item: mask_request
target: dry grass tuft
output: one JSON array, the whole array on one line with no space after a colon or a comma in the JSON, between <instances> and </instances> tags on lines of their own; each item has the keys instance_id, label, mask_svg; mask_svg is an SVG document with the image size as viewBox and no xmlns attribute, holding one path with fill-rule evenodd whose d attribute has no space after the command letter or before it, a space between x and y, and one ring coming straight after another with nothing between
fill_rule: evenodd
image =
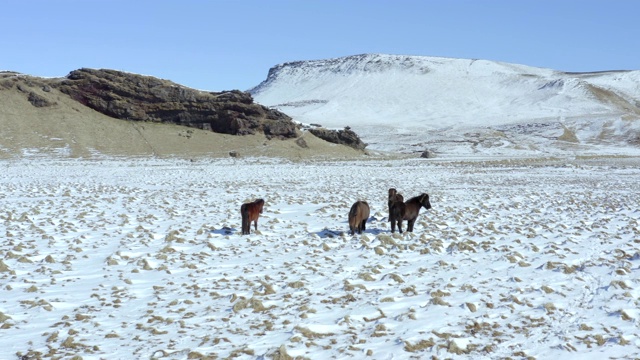
<instances>
[{"instance_id":1,"label":"dry grass tuft","mask_svg":"<svg viewBox=\"0 0 640 360\"><path fill-rule=\"evenodd\" d=\"M320 333L314 332L307 328L300 326L296 326L294 329L300 333L303 336L308 339L319 339L333 336L336 334L330 333Z\"/></svg>"},{"instance_id":2,"label":"dry grass tuft","mask_svg":"<svg viewBox=\"0 0 640 360\"><path fill-rule=\"evenodd\" d=\"M9 272L10 270L10 269L0 258L0 272Z\"/></svg>"},{"instance_id":3,"label":"dry grass tuft","mask_svg":"<svg viewBox=\"0 0 640 360\"><path fill-rule=\"evenodd\" d=\"M621 289L626 290L632 289L623 281L618 280L614 280L610 282L610 286Z\"/></svg>"},{"instance_id":4,"label":"dry grass tuft","mask_svg":"<svg viewBox=\"0 0 640 360\"><path fill-rule=\"evenodd\" d=\"M304 287L306 285L301 281L293 281L295 282L290 282L286 285L292 288L299 289Z\"/></svg>"},{"instance_id":5,"label":"dry grass tuft","mask_svg":"<svg viewBox=\"0 0 640 360\"><path fill-rule=\"evenodd\" d=\"M430 302L435 305L446 306L451 306L450 303L449 303L445 301L440 297L433 297Z\"/></svg>"},{"instance_id":6,"label":"dry grass tuft","mask_svg":"<svg viewBox=\"0 0 640 360\"><path fill-rule=\"evenodd\" d=\"M380 242L381 246L385 247L386 248L391 248L396 247L394 248L399 248L399 246L397 242L391 236L383 234L376 236L376 239Z\"/></svg>"},{"instance_id":7,"label":"dry grass tuft","mask_svg":"<svg viewBox=\"0 0 640 360\"><path fill-rule=\"evenodd\" d=\"M11 319L11 317L7 315L6 315L2 312L0 310L0 323L2 323L6 322L6 321Z\"/></svg>"},{"instance_id":8,"label":"dry grass tuft","mask_svg":"<svg viewBox=\"0 0 640 360\"><path fill-rule=\"evenodd\" d=\"M450 353L456 354L457 355L468 354L470 351L469 347L463 347L465 348L460 347L458 343L454 340L450 340L447 347L447 351Z\"/></svg>"},{"instance_id":9,"label":"dry grass tuft","mask_svg":"<svg viewBox=\"0 0 640 360\"><path fill-rule=\"evenodd\" d=\"M285 345L281 345L279 348L272 353L268 355L267 356L273 360L293 360L293 356L292 358L287 352L286 347Z\"/></svg>"},{"instance_id":10,"label":"dry grass tuft","mask_svg":"<svg viewBox=\"0 0 640 360\"><path fill-rule=\"evenodd\" d=\"M545 293L549 294L554 293L554 290L551 288L545 285L544 284L541 288Z\"/></svg>"},{"instance_id":11,"label":"dry grass tuft","mask_svg":"<svg viewBox=\"0 0 640 360\"><path fill-rule=\"evenodd\" d=\"M363 319L367 322L372 322L377 321L381 319L386 318L386 315L382 310L378 309L378 310L380 313L380 315L374 318L363 317Z\"/></svg>"},{"instance_id":12,"label":"dry grass tuft","mask_svg":"<svg viewBox=\"0 0 640 360\"><path fill-rule=\"evenodd\" d=\"M259 281L263 288L264 289L262 294L260 295L267 295L276 294L276 292L271 284L269 284L264 281L261 280Z\"/></svg>"},{"instance_id":13,"label":"dry grass tuft","mask_svg":"<svg viewBox=\"0 0 640 360\"><path fill-rule=\"evenodd\" d=\"M234 304L232 308L235 313L239 312L245 309L249 308L253 309L253 312L263 312L271 308L266 308L260 300L253 298L249 299L240 299Z\"/></svg>"},{"instance_id":14,"label":"dry grass tuft","mask_svg":"<svg viewBox=\"0 0 640 360\"><path fill-rule=\"evenodd\" d=\"M429 339L427 340L422 340L417 343L413 344L407 341L405 341L405 345L404 350L410 352L417 352L425 350L431 348L436 345L436 344L433 339Z\"/></svg>"}]
</instances>

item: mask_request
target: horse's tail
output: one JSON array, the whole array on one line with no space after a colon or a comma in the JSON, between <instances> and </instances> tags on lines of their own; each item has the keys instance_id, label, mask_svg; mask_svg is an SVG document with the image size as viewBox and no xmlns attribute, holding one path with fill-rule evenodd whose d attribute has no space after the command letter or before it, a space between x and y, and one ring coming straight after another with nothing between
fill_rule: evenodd
<instances>
[{"instance_id":1,"label":"horse's tail","mask_svg":"<svg viewBox=\"0 0 640 360\"><path fill-rule=\"evenodd\" d=\"M358 214L358 211L357 204L354 204L351 208L349 214L349 225L351 226L356 223L356 218Z\"/></svg>"},{"instance_id":2,"label":"horse's tail","mask_svg":"<svg viewBox=\"0 0 640 360\"><path fill-rule=\"evenodd\" d=\"M358 228L359 221L358 216L359 218L359 203L357 202L352 205L352 206L350 210L348 219L350 231L351 231L351 234L354 234Z\"/></svg>"}]
</instances>

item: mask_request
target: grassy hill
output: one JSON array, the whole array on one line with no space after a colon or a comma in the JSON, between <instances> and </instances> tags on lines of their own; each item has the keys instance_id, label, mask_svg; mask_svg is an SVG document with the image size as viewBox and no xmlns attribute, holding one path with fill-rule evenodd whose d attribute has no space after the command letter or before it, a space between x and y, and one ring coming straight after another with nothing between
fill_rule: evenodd
<instances>
[{"instance_id":1,"label":"grassy hill","mask_svg":"<svg viewBox=\"0 0 640 360\"><path fill-rule=\"evenodd\" d=\"M89 158L105 156L212 157L228 157L231 152L244 156L272 156L293 159L301 159L321 156L336 157L347 157L362 156L362 152L340 145L330 144L304 131L299 139L279 140L268 140L263 134L240 136L213 133L209 131L169 124L120 120L107 116L77 102L51 85L61 79L45 79L4 71L0 76L0 126L2 133L0 140L0 158L12 158L30 156L63 156Z\"/></svg>"}]
</instances>

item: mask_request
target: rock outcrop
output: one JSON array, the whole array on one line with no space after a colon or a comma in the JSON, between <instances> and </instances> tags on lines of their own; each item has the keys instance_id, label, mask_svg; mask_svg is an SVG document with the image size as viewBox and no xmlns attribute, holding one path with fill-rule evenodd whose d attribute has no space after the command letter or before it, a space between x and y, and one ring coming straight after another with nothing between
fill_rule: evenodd
<instances>
[{"instance_id":1,"label":"rock outcrop","mask_svg":"<svg viewBox=\"0 0 640 360\"><path fill-rule=\"evenodd\" d=\"M317 137L329 142L339 144L345 145L353 148L357 150L364 150L367 145L361 140L357 134L350 129L350 127L345 127L344 130L331 130L324 128L310 128L308 131Z\"/></svg>"},{"instance_id":2,"label":"rock outcrop","mask_svg":"<svg viewBox=\"0 0 640 360\"><path fill-rule=\"evenodd\" d=\"M191 89L169 81L152 77L111 70L83 69L73 71L64 79L53 85L80 103L108 116L125 120L158 122L182 125L226 134L241 135L263 133L269 138L294 138L298 136L297 126L290 117L279 111L254 103L252 96L248 93L236 90L217 93Z\"/></svg>"}]
</instances>

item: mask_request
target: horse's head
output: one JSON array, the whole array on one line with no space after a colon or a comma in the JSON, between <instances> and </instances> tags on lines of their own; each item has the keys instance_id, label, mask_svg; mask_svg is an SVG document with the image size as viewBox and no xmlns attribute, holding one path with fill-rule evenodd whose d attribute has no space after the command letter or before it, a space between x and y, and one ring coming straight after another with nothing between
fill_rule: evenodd
<instances>
[{"instance_id":1,"label":"horse's head","mask_svg":"<svg viewBox=\"0 0 640 360\"><path fill-rule=\"evenodd\" d=\"M403 196L399 193L397 191L395 188L390 188L389 191L389 198L388 198L390 203L392 202L401 201L399 202L404 202L404 200Z\"/></svg>"},{"instance_id":2,"label":"horse's head","mask_svg":"<svg viewBox=\"0 0 640 360\"><path fill-rule=\"evenodd\" d=\"M256 203L258 206L260 210L259 211L260 214L264 213L263 212L264 203L265 203L263 199L258 199L256 202Z\"/></svg>"},{"instance_id":3,"label":"horse's head","mask_svg":"<svg viewBox=\"0 0 640 360\"><path fill-rule=\"evenodd\" d=\"M420 200L420 204L427 210L431 208L431 205L429 199L429 195L425 193L423 193L422 195L421 193L419 200Z\"/></svg>"}]
</instances>

